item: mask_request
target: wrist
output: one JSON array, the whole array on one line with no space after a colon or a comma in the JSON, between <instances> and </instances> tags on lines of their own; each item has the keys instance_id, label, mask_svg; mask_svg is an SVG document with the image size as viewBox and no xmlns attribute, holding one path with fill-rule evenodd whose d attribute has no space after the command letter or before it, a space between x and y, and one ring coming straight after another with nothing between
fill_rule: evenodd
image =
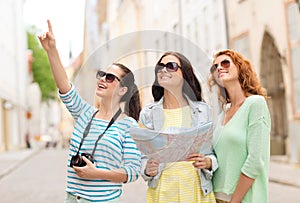
<instances>
[{"instance_id":1,"label":"wrist","mask_svg":"<svg viewBox=\"0 0 300 203\"><path fill-rule=\"evenodd\" d=\"M152 176L146 173L146 168L144 171L145 176L149 177L153 177Z\"/></svg>"},{"instance_id":2,"label":"wrist","mask_svg":"<svg viewBox=\"0 0 300 203\"><path fill-rule=\"evenodd\" d=\"M49 56L54 56L59 55L58 51L56 47L57 46L52 46L54 47L49 47L46 51Z\"/></svg>"},{"instance_id":3,"label":"wrist","mask_svg":"<svg viewBox=\"0 0 300 203\"><path fill-rule=\"evenodd\" d=\"M206 170L207 169L211 170L212 168L212 162L210 158L209 157L205 157L206 166Z\"/></svg>"}]
</instances>

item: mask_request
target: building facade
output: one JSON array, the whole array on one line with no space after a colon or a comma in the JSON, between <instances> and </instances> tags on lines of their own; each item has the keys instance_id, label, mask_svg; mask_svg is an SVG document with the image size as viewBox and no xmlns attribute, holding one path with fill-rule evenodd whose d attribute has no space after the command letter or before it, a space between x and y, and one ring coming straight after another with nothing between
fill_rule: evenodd
<instances>
[{"instance_id":1,"label":"building facade","mask_svg":"<svg viewBox=\"0 0 300 203\"><path fill-rule=\"evenodd\" d=\"M208 68L214 52L220 49L230 48L238 51L250 59L260 77L262 84L267 90L270 97L269 106L272 118L271 155L287 155L291 163L300 163L300 70L298 66L300 58L300 4L298 0L235 0L231 1L221 0L206 1L188 0L167 0L163 1L155 0L150 1L142 0L127 0L117 1L95 0L87 2L86 13L85 56L86 65L84 69L91 74L82 74L87 78L94 77L96 69L105 68L114 61L123 63L135 71L144 103L150 102L151 98L150 88L153 80L153 66L163 52L167 50L178 51L187 56L191 61L199 77L205 81L208 73ZM92 92L90 88L82 92Z\"/></svg>"},{"instance_id":2,"label":"building facade","mask_svg":"<svg viewBox=\"0 0 300 203\"><path fill-rule=\"evenodd\" d=\"M263 1L255 0L240 0L236 1L227 1L227 8L229 47L239 51L249 58L254 65L256 70L259 74L262 84L266 88L270 99L269 106L272 118L271 143L271 155L288 155L290 162L295 163L300 163L300 90L300 70L298 65L300 58L300 11L299 2L292 0L267 0Z\"/></svg>"},{"instance_id":3,"label":"building facade","mask_svg":"<svg viewBox=\"0 0 300 203\"><path fill-rule=\"evenodd\" d=\"M143 100L143 104L150 102L152 99L150 88L154 79L153 69L156 62L164 51L177 51L182 53L190 59L200 79L204 82L207 78L208 72L210 65L210 58L213 54L213 51L228 46L228 39L226 33L226 22L224 10L224 4L222 0L208 1L204 1L190 0L186 1L180 0L169 0L163 1L155 0L151 1L137 0L109 1L101 0L87 1L86 11L85 38L84 60L86 65L82 68L87 72L95 67L100 68L105 68L110 64L115 61L123 63L132 69L136 76L137 80ZM89 74L82 74L85 77Z\"/></svg>"},{"instance_id":4,"label":"building facade","mask_svg":"<svg viewBox=\"0 0 300 203\"><path fill-rule=\"evenodd\" d=\"M28 126L28 121L26 115L28 109L27 102L28 71L27 60L27 46L26 33L22 19L23 19L23 1L15 0L10 1L0 1L0 16L1 14L0 23L1 36L0 41L0 84L1 82L0 91L0 152L4 151L17 149L24 146L26 133Z\"/></svg>"}]
</instances>

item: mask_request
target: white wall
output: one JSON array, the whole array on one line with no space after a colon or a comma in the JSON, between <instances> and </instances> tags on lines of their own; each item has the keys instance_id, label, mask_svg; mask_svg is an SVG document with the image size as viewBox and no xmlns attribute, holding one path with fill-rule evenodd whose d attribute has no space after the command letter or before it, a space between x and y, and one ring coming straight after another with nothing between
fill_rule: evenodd
<instances>
[{"instance_id":1,"label":"white wall","mask_svg":"<svg viewBox=\"0 0 300 203\"><path fill-rule=\"evenodd\" d=\"M13 104L13 108L6 113L8 125L7 126L9 135L2 135L9 137L10 142L9 144L9 148L17 148L21 146L24 141L23 139L25 135L26 121L25 113L27 108L26 99L26 92L28 77L26 57L27 50L26 33L23 22L23 1L15 0L9 1L0 1L0 28L1 32L0 45L0 84L0 98L8 101Z\"/></svg>"},{"instance_id":2,"label":"white wall","mask_svg":"<svg viewBox=\"0 0 300 203\"><path fill-rule=\"evenodd\" d=\"M139 31L153 32L149 35L142 33L141 35L142 45L151 44L151 50L143 50L143 45L139 51L144 53L142 54L138 53L134 54L126 53L129 55L123 58L121 62L128 65L134 70L139 69L141 73L137 73L137 78L143 79L143 84L147 83L151 87L153 80L149 75L154 73L150 69L152 68L164 51L169 50L181 52L190 60L196 70L197 74L203 81L206 80L213 53L217 50L227 48L227 35L223 0L206 1L192 0L169 0L159 1L161 0L145 1L124 0L121 4L116 4L112 1L108 1L108 26L110 39L116 39L116 37L124 36ZM140 40L137 36L129 45L136 46L137 41ZM147 101L151 96L143 96ZM124 51L126 47L119 48ZM145 90L145 92L151 93L151 91Z\"/></svg>"}]
</instances>

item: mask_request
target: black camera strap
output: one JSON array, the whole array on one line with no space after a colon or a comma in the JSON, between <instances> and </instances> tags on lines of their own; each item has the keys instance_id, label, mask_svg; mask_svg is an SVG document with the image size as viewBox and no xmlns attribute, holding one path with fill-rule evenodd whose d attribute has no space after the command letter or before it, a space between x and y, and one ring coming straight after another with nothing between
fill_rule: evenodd
<instances>
[{"instance_id":1,"label":"black camera strap","mask_svg":"<svg viewBox=\"0 0 300 203\"><path fill-rule=\"evenodd\" d=\"M94 155L95 150L98 142L107 130L114 122L119 116L122 112L120 107L119 109L114 116L113 116L108 125L102 134L100 134L95 144L92 155ZM92 116L92 117L85 129L83 135L82 139L77 152L76 155L80 154L79 153L85 138L88 134L90 130L91 124L93 119L98 112L100 110L97 110Z\"/></svg>"},{"instance_id":2,"label":"black camera strap","mask_svg":"<svg viewBox=\"0 0 300 203\"><path fill-rule=\"evenodd\" d=\"M120 107L119 109L112 118L109 123L105 130L104 130L102 134L100 134L96 142L95 143L94 150L93 148L92 156L94 156L95 151L97 147L98 142L103 136L109 127L113 124L116 119L117 121L117 119L122 112Z\"/></svg>"}]
</instances>

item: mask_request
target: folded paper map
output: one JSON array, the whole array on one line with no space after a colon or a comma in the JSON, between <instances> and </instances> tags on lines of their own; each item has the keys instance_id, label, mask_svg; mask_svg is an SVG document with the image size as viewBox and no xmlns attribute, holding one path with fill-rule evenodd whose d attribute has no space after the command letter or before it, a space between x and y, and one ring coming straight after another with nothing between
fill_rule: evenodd
<instances>
[{"instance_id":1,"label":"folded paper map","mask_svg":"<svg viewBox=\"0 0 300 203\"><path fill-rule=\"evenodd\" d=\"M135 141L139 150L140 150L142 154L147 156L148 158L152 158L162 163L182 161L186 159L187 155L191 153L201 153L205 154L211 149L212 139L212 122L208 122L196 127L191 128L175 127L171 127L161 132L147 129L148 128L132 128L130 131L131 136Z\"/></svg>"}]
</instances>

